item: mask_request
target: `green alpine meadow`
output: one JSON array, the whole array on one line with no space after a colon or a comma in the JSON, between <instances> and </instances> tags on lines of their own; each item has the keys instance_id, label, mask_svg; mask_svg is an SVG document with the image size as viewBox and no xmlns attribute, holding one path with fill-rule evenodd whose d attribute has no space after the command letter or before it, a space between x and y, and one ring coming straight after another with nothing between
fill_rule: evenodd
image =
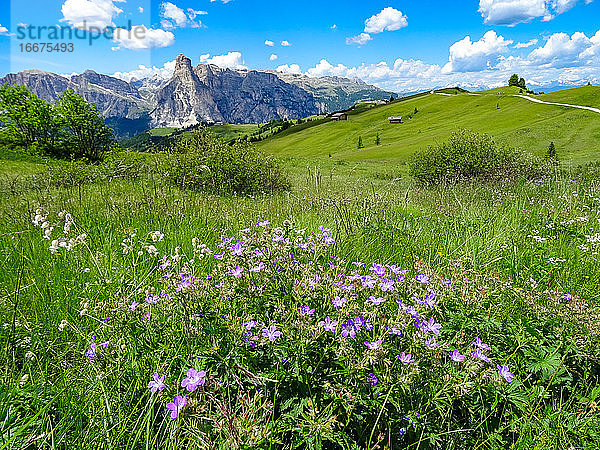
<instances>
[{"instance_id":1,"label":"green alpine meadow","mask_svg":"<svg viewBox=\"0 0 600 450\"><path fill-rule=\"evenodd\" d=\"M161 0L10 0L0 11L0 450L600 450L600 29L600 0L482 0L451 5L446 2L281 2Z\"/></svg>"}]
</instances>

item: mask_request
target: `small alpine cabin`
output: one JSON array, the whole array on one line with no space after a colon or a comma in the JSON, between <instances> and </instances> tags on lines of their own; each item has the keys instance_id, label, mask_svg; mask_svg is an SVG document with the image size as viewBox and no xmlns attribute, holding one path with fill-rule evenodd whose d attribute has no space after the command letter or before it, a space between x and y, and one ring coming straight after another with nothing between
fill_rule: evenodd
<instances>
[{"instance_id":1,"label":"small alpine cabin","mask_svg":"<svg viewBox=\"0 0 600 450\"><path fill-rule=\"evenodd\" d=\"M335 113L331 116L331 120L334 121L347 121L347 114L342 112L338 112L340 113Z\"/></svg>"}]
</instances>

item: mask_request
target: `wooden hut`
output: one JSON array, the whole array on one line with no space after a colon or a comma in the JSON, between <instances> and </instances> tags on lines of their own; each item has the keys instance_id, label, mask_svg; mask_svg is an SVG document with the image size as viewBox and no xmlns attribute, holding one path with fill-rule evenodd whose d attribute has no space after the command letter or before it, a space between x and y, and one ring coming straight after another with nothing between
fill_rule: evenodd
<instances>
[{"instance_id":1,"label":"wooden hut","mask_svg":"<svg viewBox=\"0 0 600 450\"><path fill-rule=\"evenodd\" d=\"M342 112L338 112L340 113L335 113L331 116L331 120L334 121L346 121L347 119L347 114Z\"/></svg>"}]
</instances>

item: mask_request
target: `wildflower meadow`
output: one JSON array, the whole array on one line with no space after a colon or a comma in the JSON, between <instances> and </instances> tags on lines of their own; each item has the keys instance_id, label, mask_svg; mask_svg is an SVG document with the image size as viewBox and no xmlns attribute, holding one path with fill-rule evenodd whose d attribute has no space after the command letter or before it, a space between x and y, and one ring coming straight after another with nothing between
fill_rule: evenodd
<instances>
[{"instance_id":1,"label":"wildflower meadow","mask_svg":"<svg viewBox=\"0 0 600 450\"><path fill-rule=\"evenodd\" d=\"M365 165L361 175L352 167L330 167L331 177L314 177L298 164L290 173L295 187L290 193L222 196L180 189L152 176L89 183L79 187L31 187L32 179L3 184L0 233L1 341L0 448L391 448L599 448L600 432L598 257L600 250L600 189L594 181L558 176L536 181L421 187L406 179L392 180L381 176L382 167Z\"/></svg>"}]
</instances>

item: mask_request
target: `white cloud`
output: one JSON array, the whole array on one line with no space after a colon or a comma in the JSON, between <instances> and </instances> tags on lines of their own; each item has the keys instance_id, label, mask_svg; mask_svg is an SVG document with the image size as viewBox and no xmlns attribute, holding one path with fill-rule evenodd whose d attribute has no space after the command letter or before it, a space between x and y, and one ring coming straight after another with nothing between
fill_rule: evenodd
<instances>
[{"instance_id":1,"label":"white cloud","mask_svg":"<svg viewBox=\"0 0 600 450\"><path fill-rule=\"evenodd\" d=\"M496 25L516 26L517 24L530 22L535 19L540 18L545 21L551 20L557 15L562 14L573 8L580 0L480 0L479 5L479 11L484 19L485 23ZM586 5L594 0L585 0Z\"/></svg>"},{"instance_id":2,"label":"white cloud","mask_svg":"<svg viewBox=\"0 0 600 450\"><path fill-rule=\"evenodd\" d=\"M307 75L312 77L333 76L338 76L342 77L346 76L348 72L348 68L341 64L334 66L324 59L323 59L313 68L308 69Z\"/></svg>"},{"instance_id":3,"label":"white cloud","mask_svg":"<svg viewBox=\"0 0 600 450\"><path fill-rule=\"evenodd\" d=\"M175 67L175 60L166 62L162 67L147 67L143 65L139 65L137 69L127 72L115 72L112 76L129 82L134 79L138 79L150 78L156 76L163 79L169 79L173 74Z\"/></svg>"},{"instance_id":4,"label":"white cloud","mask_svg":"<svg viewBox=\"0 0 600 450\"><path fill-rule=\"evenodd\" d=\"M502 36L498 36L495 31L489 31L478 41L471 41L470 35L452 45L449 50L450 54L448 63L444 66L443 70L445 73L456 72L470 72L483 70L491 67L499 61L500 55L508 51L509 47L514 41L507 40Z\"/></svg>"},{"instance_id":5,"label":"white cloud","mask_svg":"<svg viewBox=\"0 0 600 450\"><path fill-rule=\"evenodd\" d=\"M336 29L337 31L337 26L338 25L334 24L330 27L330 29L335 31Z\"/></svg>"},{"instance_id":6,"label":"white cloud","mask_svg":"<svg viewBox=\"0 0 600 450\"><path fill-rule=\"evenodd\" d=\"M193 21L197 16L202 15L206 15L209 13L208 12L200 10L195 10L191 8L188 8L187 10L187 14L191 21Z\"/></svg>"},{"instance_id":7,"label":"white cloud","mask_svg":"<svg viewBox=\"0 0 600 450\"><path fill-rule=\"evenodd\" d=\"M296 74L301 74L302 72L299 65L297 64L293 64L289 65L285 64L277 67L276 71L283 73Z\"/></svg>"},{"instance_id":8,"label":"white cloud","mask_svg":"<svg viewBox=\"0 0 600 450\"><path fill-rule=\"evenodd\" d=\"M273 41L269 40L265 40L265 43L263 43L267 46L271 46L272 47L276 44Z\"/></svg>"},{"instance_id":9,"label":"white cloud","mask_svg":"<svg viewBox=\"0 0 600 450\"><path fill-rule=\"evenodd\" d=\"M523 43L516 43L513 47L513 48L518 49L524 48L528 48L530 47L538 44L538 39L531 39L530 41Z\"/></svg>"},{"instance_id":10,"label":"white cloud","mask_svg":"<svg viewBox=\"0 0 600 450\"><path fill-rule=\"evenodd\" d=\"M306 71L306 75L317 77L330 75L351 78L358 78L368 83L393 92L412 92L428 90L439 87L460 86L467 89L492 88L506 85L511 74L518 73L525 78L532 88L538 89L558 82L574 86L585 84L589 81L600 85L600 30L593 36L588 38L582 33L552 37L542 46L532 51L528 57L514 56L509 54L513 42L491 31L477 41L471 41L470 36L454 44L449 50L450 54L449 62L443 67L417 60L396 59L392 65L385 61L352 67L323 60ZM526 43L528 48L536 45L535 38ZM289 72L288 66L282 66L280 71ZM294 73L301 73L298 66ZM568 63L571 67L561 67Z\"/></svg>"},{"instance_id":11,"label":"white cloud","mask_svg":"<svg viewBox=\"0 0 600 450\"><path fill-rule=\"evenodd\" d=\"M162 28L169 30L187 27L197 28L203 25L200 21L196 22L195 20L197 16L207 14L206 11L195 10L191 8L187 8L187 12L170 2L163 2L160 6L160 10L161 24Z\"/></svg>"},{"instance_id":12,"label":"white cloud","mask_svg":"<svg viewBox=\"0 0 600 450\"><path fill-rule=\"evenodd\" d=\"M11 36L12 35L7 28L3 26L0 23L0 35L9 36Z\"/></svg>"},{"instance_id":13,"label":"white cloud","mask_svg":"<svg viewBox=\"0 0 600 450\"><path fill-rule=\"evenodd\" d=\"M139 8L138 6L138 10L141 14L142 13L144 12L144 8L140 6Z\"/></svg>"},{"instance_id":14,"label":"white cloud","mask_svg":"<svg viewBox=\"0 0 600 450\"><path fill-rule=\"evenodd\" d=\"M271 54L270 59L269 57L270 61L274 61L278 59L278 55L274 54Z\"/></svg>"},{"instance_id":15,"label":"white cloud","mask_svg":"<svg viewBox=\"0 0 600 450\"><path fill-rule=\"evenodd\" d=\"M244 63L241 53L233 51L223 55L210 56L209 54L201 55L200 62L204 64L211 64L216 65L222 68L241 69L247 69Z\"/></svg>"},{"instance_id":16,"label":"white cloud","mask_svg":"<svg viewBox=\"0 0 600 450\"><path fill-rule=\"evenodd\" d=\"M61 22L67 22L76 28L82 29L97 28L103 30L110 26L115 27L113 19L123 11L114 4L116 2L123 2L126 0L66 0L61 7L61 11L63 15Z\"/></svg>"},{"instance_id":17,"label":"white cloud","mask_svg":"<svg viewBox=\"0 0 600 450\"><path fill-rule=\"evenodd\" d=\"M291 46L291 43L288 41L287 40L283 40L282 42L281 40L281 46L287 47Z\"/></svg>"},{"instance_id":18,"label":"white cloud","mask_svg":"<svg viewBox=\"0 0 600 450\"><path fill-rule=\"evenodd\" d=\"M115 29L113 33L113 41L118 44L113 50L117 50L123 48L133 50L149 50L155 48L160 48L169 46L174 43L174 36L171 32L160 29L149 29L142 25L132 26L130 30L119 28Z\"/></svg>"},{"instance_id":19,"label":"white cloud","mask_svg":"<svg viewBox=\"0 0 600 450\"><path fill-rule=\"evenodd\" d=\"M544 45L533 50L527 58L530 63L537 66L559 68L571 67L591 63L590 57L600 56L600 31L598 31L594 37L588 38L583 32L576 32L571 36L565 33L556 33L550 36Z\"/></svg>"},{"instance_id":20,"label":"white cloud","mask_svg":"<svg viewBox=\"0 0 600 450\"><path fill-rule=\"evenodd\" d=\"M398 30L408 25L407 17L400 11L392 7L386 7L379 13L369 18L365 22L364 33L375 34L385 31L393 31Z\"/></svg>"},{"instance_id":21,"label":"white cloud","mask_svg":"<svg viewBox=\"0 0 600 450\"><path fill-rule=\"evenodd\" d=\"M356 36L346 38L346 44L349 45L356 45L360 46L364 45L373 39L371 37L368 33L362 33Z\"/></svg>"}]
</instances>

